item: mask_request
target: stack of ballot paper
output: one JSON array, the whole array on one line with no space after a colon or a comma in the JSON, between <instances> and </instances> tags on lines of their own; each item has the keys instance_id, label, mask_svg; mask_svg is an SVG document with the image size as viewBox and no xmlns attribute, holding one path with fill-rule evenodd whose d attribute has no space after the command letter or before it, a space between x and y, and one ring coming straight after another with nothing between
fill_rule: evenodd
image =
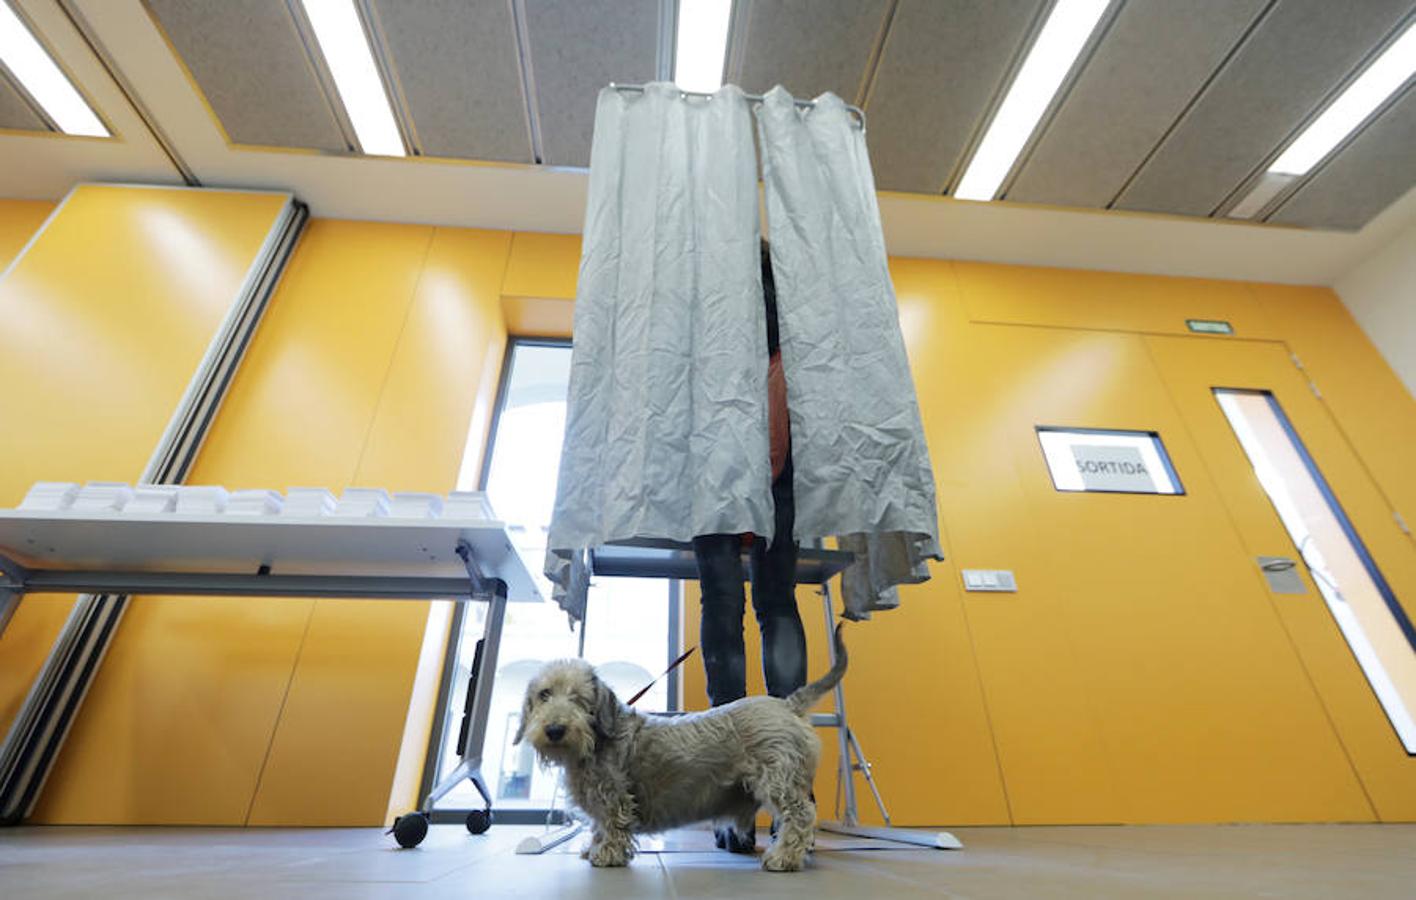
<instances>
[{"instance_id":1,"label":"stack of ballot paper","mask_svg":"<svg viewBox=\"0 0 1416 900\"><path fill-rule=\"evenodd\" d=\"M289 488L282 512L283 517L316 518L330 514L336 509L336 501L334 495L325 488Z\"/></svg>"},{"instance_id":2,"label":"stack of ballot paper","mask_svg":"<svg viewBox=\"0 0 1416 900\"><path fill-rule=\"evenodd\" d=\"M218 486L181 486L177 495L176 512L183 514L208 515L218 514L224 511L229 495L226 489Z\"/></svg>"},{"instance_id":3,"label":"stack of ballot paper","mask_svg":"<svg viewBox=\"0 0 1416 900\"><path fill-rule=\"evenodd\" d=\"M382 489L356 488L348 488L343 493L334 511L334 515L344 517L353 517L388 516L390 499L387 491Z\"/></svg>"},{"instance_id":4,"label":"stack of ballot paper","mask_svg":"<svg viewBox=\"0 0 1416 900\"><path fill-rule=\"evenodd\" d=\"M279 492L272 490L241 490L233 493L229 497L225 512L229 515L276 515L282 510L283 498Z\"/></svg>"},{"instance_id":5,"label":"stack of ballot paper","mask_svg":"<svg viewBox=\"0 0 1416 900\"><path fill-rule=\"evenodd\" d=\"M18 507L22 510L43 511L56 511L70 508L79 491L79 484L64 482L36 482L30 489Z\"/></svg>"}]
</instances>

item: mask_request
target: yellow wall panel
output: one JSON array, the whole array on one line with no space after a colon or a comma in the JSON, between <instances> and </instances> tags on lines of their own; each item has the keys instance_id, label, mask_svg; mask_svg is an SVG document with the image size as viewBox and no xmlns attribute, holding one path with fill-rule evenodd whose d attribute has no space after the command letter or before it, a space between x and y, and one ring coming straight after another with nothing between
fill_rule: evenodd
<instances>
[{"instance_id":1,"label":"yellow wall panel","mask_svg":"<svg viewBox=\"0 0 1416 900\"><path fill-rule=\"evenodd\" d=\"M958 595L959 568L1010 568L1019 577L1020 593L1001 603L998 595L962 594L959 600L966 621L949 625L951 634L966 634L988 704L991 729L1015 823L1116 821L1119 815L1108 772L1094 763L1101 755L1099 724L1082 686L1064 625L1065 599L1046 576L1042 538L1036 533L1010 453L999 451L1012 440L1013 410L1022 395L1037 388L1030 379L1014 377L1014 360L996 357L978 345L979 325L970 325L952 263L896 259L891 265L939 494L941 528L947 535L952 564L935 568L936 577ZM957 731L933 733L934 741L953 741ZM989 721L972 723L976 734L988 735ZM969 777L984 779L982 764ZM899 711L881 706L882 717Z\"/></svg>"},{"instance_id":2,"label":"yellow wall panel","mask_svg":"<svg viewBox=\"0 0 1416 900\"><path fill-rule=\"evenodd\" d=\"M231 488L305 486L345 487L354 479L424 261L431 245L434 228L314 219L308 225L204 446L203 453L190 482L224 484Z\"/></svg>"},{"instance_id":3,"label":"yellow wall panel","mask_svg":"<svg viewBox=\"0 0 1416 900\"><path fill-rule=\"evenodd\" d=\"M0 284L0 385L0 418L6 438L0 444L0 506L14 506L34 481L137 480L153 452L173 412L287 198L284 194L84 185L73 190L41 236ZM24 600L0 640L0 731L8 728L72 605L70 598L36 596ZM26 207L21 217L34 223L43 204Z\"/></svg>"},{"instance_id":4,"label":"yellow wall panel","mask_svg":"<svg viewBox=\"0 0 1416 900\"><path fill-rule=\"evenodd\" d=\"M386 815L428 623L430 603L402 601L367 603L319 600L309 628L251 814L251 824L378 824ZM356 471L356 484L442 493L455 488L465 446L481 447L506 340L499 290L512 236L504 232L440 229L432 237ZM419 697L423 711L414 730L428 731L437 679L430 680L431 695ZM426 743L403 762L407 771L420 771ZM431 654L425 662L440 664L441 654Z\"/></svg>"},{"instance_id":5,"label":"yellow wall panel","mask_svg":"<svg viewBox=\"0 0 1416 900\"><path fill-rule=\"evenodd\" d=\"M1263 308L1244 283L1202 279L1049 268L1026 267L970 262L954 263L972 320L980 322L1041 325L1074 328L1188 334L1186 319L1221 319L1231 322L1240 337L1270 337L1274 334Z\"/></svg>"},{"instance_id":6,"label":"yellow wall panel","mask_svg":"<svg viewBox=\"0 0 1416 900\"><path fill-rule=\"evenodd\" d=\"M501 294L516 297L558 298L571 299L575 297L581 246L581 236L518 232L514 237Z\"/></svg>"},{"instance_id":7,"label":"yellow wall panel","mask_svg":"<svg viewBox=\"0 0 1416 900\"><path fill-rule=\"evenodd\" d=\"M517 337L570 338L573 330L574 303L572 298L523 297L507 295L503 297L502 306L509 334Z\"/></svg>"},{"instance_id":8,"label":"yellow wall panel","mask_svg":"<svg viewBox=\"0 0 1416 900\"><path fill-rule=\"evenodd\" d=\"M261 772L314 607L313 600L284 599L136 598L92 688L34 816L39 821L240 824L247 820ZM314 485L341 489L353 479L433 229L364 223L310 222L204 445L188 481L238 488ZM141 777L151 789L140 801L128 795L120 773L157 772L161 777ZM204 709L208 728L179 727ZM181 640L189 644L173 656Z\"/></svg>"},{"instance_id":9,"label":"yellow wall panel","mask_svg":"<svg viewBox=\"0 0 1416 900\"><path fill-rule=\"evenodd\" d=\"M1126 822L1364 820L1371 814L1293 647L1268 601L1252 562L1241 546L1204 466L1139 336L988 326L980 342L992 358L1008 360L1015 378L1030 385L1012 403L1013 431L1009 444L1043 549L1046 581L1066 599L1065 628L1085 690L1097 711L1106 755L1093 764L1107 766ZM1188 493L1182 496L1056 492L1033 433L1035 424L1150 430L1160 432Z\"/></svg>"},{"instance_id":10,"label":"yellow wall panel","mask_svg":"<svg viewBox=\"0 0 1416 900\"><path fill-rule=\"evenodd\" d=\"M55 204L49 201L5 199L0 201L0 272L10 265L54 209Z\"/></svg>"},{"instance_id":11,"label":"yellow wall panel","mask_svg":"<svg viewBox=\"0 0 1416 900\"><path fill-rule=\"evenodd\" d=\"M1308 388L1283 344L1245 345L1239 342L1199 341L1153 337L1146 340L1196 441L1207 448L1206 462L1250 556L1297 556L1297 551L1254 475L1253 468L1211 392L1215 385L1272 391L1399 600L1416 598L1416 557L1407 538L1399 532L1378 489L1323 405ZM1375 811L1386 821L1416 821L1416 762L1405 751L1311 578L1299 568L1308 585L1306 595L1270 595L1270 601L1298 650ZM1312 791L1334 789L1330 780L1314 782Z\"/></svg>"},{"instance_id":12,"label":"yellow wall panel","mask_svg":"<svg viewBox=\"0 0 1416 900\"><path fill-rule=\"evenodd\" d=\"M903 590L904 606L849 630L856 666L847 680L853 720L874 762L896 820L913 824L1010 821L1014 823L1370 820L1374 816L1285 628L1274 610L1140 337L1117 332L1187 333L1184 318L1225 318L1243 335L1273 335L1287 324L1245 284L916 260L892 260L900 314L939 488L941 524L951 561L933 567L934 581ZM1190 493L1178 498L1058 494L1052 487L1035 434L1040 424L1161 430ZM1020 580L1017 594L969 594L957 588L960 568L1011 568ZM816 598L802 591L801 602L816 671L824 663ZM835 753L830 731L821 732L826 745L817 796L831 797ZM700 662L685 677L686 705L702 707L704 687ZM750 691L761 691L755 630L748 618ZM686 591L685 642L696 642L698 594ZM948 747L954 758L934 765L911 749ZM1344 353L1372 362L1372 348L1353 343ZM1186 336L1175 342L1249 343ZM908 738L897 734L902 717L912 721Z\"/></svg>"},{"instance_id":13,"label":"yellow wall panel","mask_svg":"<svg viewBox=\"0 0 1416 900\"><path fill-rule=\"evenodd\" d=\"M490 412L488 395L494 393L506 344L506 329L501 313L499 286L512 236L508 233L444 228L434 234L385 384L357 477L390 490L452 491L466 449L479 450L486 433L480 432L469 441L469 426L480 419L484 429Z\"/></svg>"},{"instance_id":14,"label":"yellow wall panel","mask_svg":"<svg viewBox=\"0 0 1416 900\"><path fill-rule=\"evenodd\" d=\"M1412 448L1416 448L1416 398L1408 391L1333 291L1327 288L1278 285L1252 285L1270 319L1280 325L1286 344L1298 357L1322 393L1327 407L1390 501L1412 527L1416 529L1416 470L1411 466Z\"/></svg>"}]
</instances>

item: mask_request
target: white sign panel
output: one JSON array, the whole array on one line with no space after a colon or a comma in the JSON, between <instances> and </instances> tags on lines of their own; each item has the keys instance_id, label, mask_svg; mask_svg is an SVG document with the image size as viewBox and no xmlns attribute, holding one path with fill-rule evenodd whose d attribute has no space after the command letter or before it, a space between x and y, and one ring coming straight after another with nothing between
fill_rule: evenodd
<instances>
[{"instance_id":1,"label":"white sign panel","mask_svg":"<svg viewBox=\"0 0 1416 900\"><path fill-rule=\"evenodd\" d=\"M1038 437L1056 490L1067 492L1092 492L1174 494L1183 493L1159 436L1147 431L1115 431L1038 427Z\"/></svg>"}]
</instances>

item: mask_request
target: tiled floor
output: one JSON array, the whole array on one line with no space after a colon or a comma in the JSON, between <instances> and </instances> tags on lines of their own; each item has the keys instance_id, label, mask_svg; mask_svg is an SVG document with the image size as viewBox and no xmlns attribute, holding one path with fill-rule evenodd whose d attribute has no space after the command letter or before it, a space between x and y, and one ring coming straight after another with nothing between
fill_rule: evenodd
<instances>
[{"instance_id":1,"label":"tiled floor","mask_svg":"<svg viewBox=\"0 0 1416 900\"><path fill-rule=\"evenodd\" d=\"M807 870L797 874L765 874L752 859L709 850L706 834L671 835L663 852L644 852L625 870L594 870L576 856L573 844L538 857L513 855L517 840L536 829L500 826L477 838L458 826L436 826L419 849L403 852L373 829L29 828L0 830L0 896L7 899L71 897L300 898L603 897L619 900L642 897L912 897L1033 898L1159 897L1416 898L1416 825L1274 826L955 828L965 850L847 849L860 843L822 841Z\"/></svg>"}]
</instances>

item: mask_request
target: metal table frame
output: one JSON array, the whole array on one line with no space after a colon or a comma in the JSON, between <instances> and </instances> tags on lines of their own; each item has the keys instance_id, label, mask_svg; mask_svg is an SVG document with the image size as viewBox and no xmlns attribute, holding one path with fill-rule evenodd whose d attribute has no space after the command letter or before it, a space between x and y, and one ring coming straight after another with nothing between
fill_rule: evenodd
<instances>
[{"instance_id":1,"label":"metal table frame","mask_svg":"<svg viewBox=\"0 0 1416 900\"><path fill-rule=\"evenodd\" d=\"M0 633L4 628L20 598L27 593L61 593L291 597L355 599L450 599L488 602L487 629L479 642L464 719L464 734L459 746L461 758L456 768L432 788L419 811L398 818L411 832L422 831L412 843L405 843L407 832L399 834L399 842L411 847L421 840L427 829L427 816L437 799L454 789L464 779L470 780L487 803L478 821L490 825L491 796L482 773L482 751L496 670L499 642L508 599L507 583L501 578L488 577L478 564L473 547L464 539L457 540L456 552L466 570L466 578L376 575L283 575L264 572L250 573L165 571L125 571L105 569L44 569L27 567L0 553Z\"/></svg>"}]
</instances>

